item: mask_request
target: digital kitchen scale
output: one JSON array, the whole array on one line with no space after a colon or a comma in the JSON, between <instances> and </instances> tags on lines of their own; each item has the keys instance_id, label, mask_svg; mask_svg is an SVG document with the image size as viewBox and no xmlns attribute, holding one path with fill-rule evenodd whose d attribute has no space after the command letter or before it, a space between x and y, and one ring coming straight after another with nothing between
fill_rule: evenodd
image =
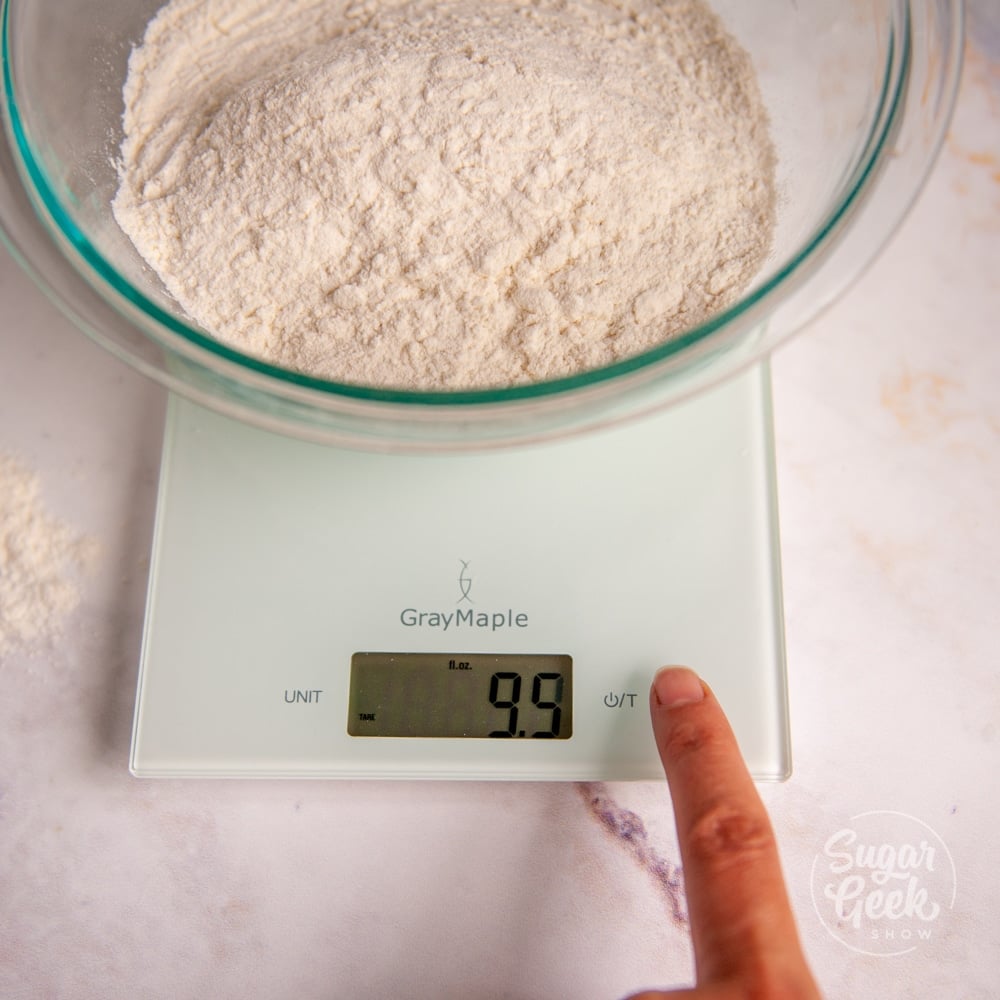
<instances>
[{"instance_id":1,"label":"digital kitchen scale","mask_svg":"<svg viewBox=\"0 0 1000 1000\"><path fill-rule=\"evenodd\" d=\"M688 663L712 685L728 714L752 773L759 779L783 779L790 771L769 372L765 363L692 400L630 424L556 442L481 454L372 455L289 439L229 419L176 396L169 403L130 766L137 776L204 776L616 780L662 778L648 719L650 679L661 664Z\"/></svg>"}]
</instances>

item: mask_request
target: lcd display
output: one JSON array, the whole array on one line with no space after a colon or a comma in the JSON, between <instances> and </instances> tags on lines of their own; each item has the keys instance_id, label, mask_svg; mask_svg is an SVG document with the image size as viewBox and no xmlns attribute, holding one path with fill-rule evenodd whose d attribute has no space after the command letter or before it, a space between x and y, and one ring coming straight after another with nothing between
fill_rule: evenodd
<instances>
[{"instance_id":1,"label":"lcd display","mask_svg":"<svg viewBox=\"0 0 1000 1000\"><path fill-rule=\"evenodd\" d=\"M412 653L358 652L352 656L349 699L348 734L361 737L409 737L543 739L568 739L572 734L572 659L569 655L539 654Z\"/></svg>"}]
</instances>

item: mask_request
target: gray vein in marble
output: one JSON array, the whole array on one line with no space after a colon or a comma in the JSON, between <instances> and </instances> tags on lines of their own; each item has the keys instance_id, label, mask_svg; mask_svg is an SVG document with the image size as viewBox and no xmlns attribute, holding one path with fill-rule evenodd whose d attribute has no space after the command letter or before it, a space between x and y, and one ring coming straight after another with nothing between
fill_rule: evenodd
<instances>
[{"instance_id":1,"label":"gray vein in marble","mask_svg":"<svg viewBox=\"0 0 1000 1000\"><path fill-rule=\"evenodd\" d=\"M592 815L601 825L632 857L648 873L664 896L675 924L686 927L688 923L682 868L660 855L650 840L643 821L637 814L618 805L610 795L604 782L578 783L578 789Z\"/></svg>"}]
</instances>

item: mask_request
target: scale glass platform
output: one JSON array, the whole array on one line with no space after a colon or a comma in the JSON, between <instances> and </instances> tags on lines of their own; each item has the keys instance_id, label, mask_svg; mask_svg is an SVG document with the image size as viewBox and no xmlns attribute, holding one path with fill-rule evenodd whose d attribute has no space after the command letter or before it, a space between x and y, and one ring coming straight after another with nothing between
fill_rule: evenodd
<instances>
[{"instance_id":1,"label":"scale glass platform","mask_svg":"<svg viewBox=\"0 0 1000 1000\"><path fill-rule=\"evenodd\" d=\"M662 778L649 724L647 696L655 668L668 663L690 664L712 685L728 714L752 773L759 779L784 779L790 770L769 370L761 363L710 392L639 422L557 442L483 454L389 455L360 453L288 439L229 419L176 396L169 403L130 764L137 776L197 776L588 780Z\"/></svg>"}]
</instances>

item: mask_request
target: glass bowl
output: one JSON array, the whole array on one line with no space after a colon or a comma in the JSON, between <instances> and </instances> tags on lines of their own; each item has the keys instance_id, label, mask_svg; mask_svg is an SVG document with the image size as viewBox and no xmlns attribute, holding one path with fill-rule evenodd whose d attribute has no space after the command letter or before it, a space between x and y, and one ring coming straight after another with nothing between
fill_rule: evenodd
<instances>
[{"instance_id":1,"label":"glass bowl","mask_svg":"<svg viewBox=\"0 0 1000 1000\"><path fill-rule=\"evenodd\" d=\"M752 287L726 311L640 355L568 378L501 389L470 391L397 391L321 380L278 368L229 348L190 323L115 224L109 205L117 187L116 160L121 139L122 91L128 57L162 0L0 0L3 87L0 144L0 226L11 251L78 327L132 365L179 393L256 425L307 439L372 450L437 451L505 446L570 434L641 416L689 397L757 361L834 299L865 268L909 209L933 162L949 120L959 80L963 39L962 0L714 0L713 7L752 56L769 114L778 158L779 210L774 250Z\"/></svg>"}]
</instances>

